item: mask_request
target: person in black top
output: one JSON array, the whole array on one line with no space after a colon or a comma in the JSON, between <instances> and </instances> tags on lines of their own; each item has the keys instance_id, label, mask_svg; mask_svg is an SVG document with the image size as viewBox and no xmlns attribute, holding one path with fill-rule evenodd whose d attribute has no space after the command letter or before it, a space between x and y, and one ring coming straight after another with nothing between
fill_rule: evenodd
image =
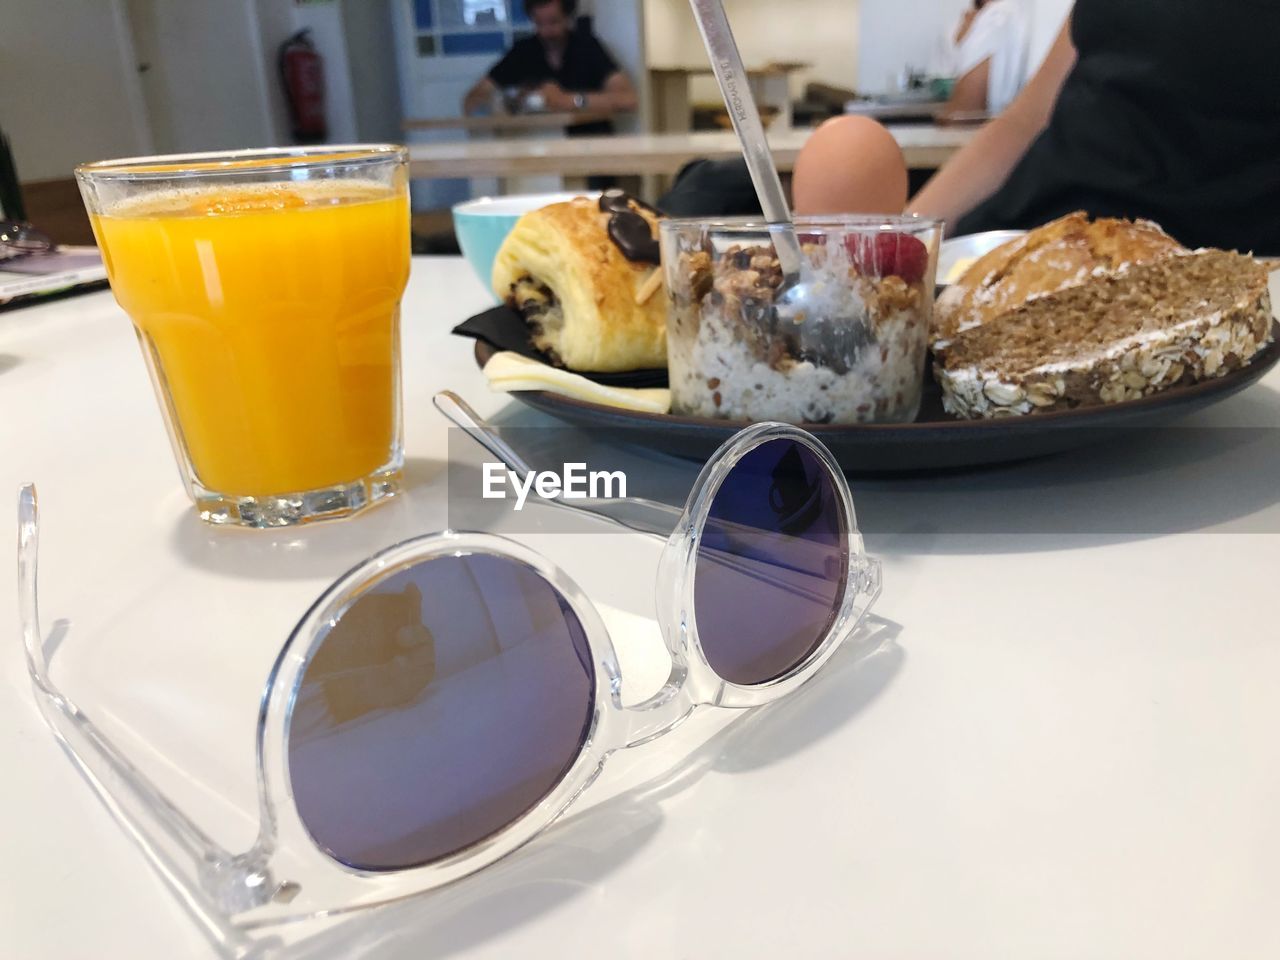
<instances>
[{"instance_id":1,"label":"person in black top","mask_svg":"<svg viewBox=\"0 0 1280 960\"><path fill-rule=\"evenodd\" d=\"M636 110L638 100L634 86L599 40L587 30L574 27L575 3L571 0L526 0L526 9L535 29L535 35L521 40L467 93L463 106L465 112L470 113L491 102L502 91L516 88L522 96L540 95L543 109L552 112L578 112L596 115L605 115ZM569 130L574 134L609 133L613 127L607 120L595 123L575 124Z\"/></svg>"},{"instance_id":2,"label":"person in black top","mask_svg":"<svg viewBox=\"0 0 1280 960\"><path fill-rule=\"evenodd\" d=\"M1272 0L1076 0L1070 17L1041 69L1014 102L953 157L907 206L908 211L948 220L955 235L1001 228L1031 228L1080 208L1093 215L1151 218L1186 246L1217 246L1267 256L1280 255L1280 62L1275 50L1280 31L1280 4ZM793 188L798 213L857 211L865 203L864 191L848 170L856 164L869 129L840 118L817 130L797 161Z\"/></svg>"}]
</instances>

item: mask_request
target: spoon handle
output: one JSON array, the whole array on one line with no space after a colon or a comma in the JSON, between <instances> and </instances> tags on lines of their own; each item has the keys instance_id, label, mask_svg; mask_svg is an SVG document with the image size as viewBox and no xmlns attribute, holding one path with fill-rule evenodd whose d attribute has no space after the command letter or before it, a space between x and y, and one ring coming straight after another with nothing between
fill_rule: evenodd
<instances>
[{"instance_id":1,"label":"spoon handle","mask_svg":"<svg viewBox=\"0 0 1280 960\"><path fill-rule=\"evenodd\" d=\"M732 32L721 0L689 0L710 58L712 67L726 104L767 223L776 228L771 231L784 275L795 276L800 273L802 255L780 179L771 154L762 122L750 88L748 75Z\"/></svg>"}]
</instances>

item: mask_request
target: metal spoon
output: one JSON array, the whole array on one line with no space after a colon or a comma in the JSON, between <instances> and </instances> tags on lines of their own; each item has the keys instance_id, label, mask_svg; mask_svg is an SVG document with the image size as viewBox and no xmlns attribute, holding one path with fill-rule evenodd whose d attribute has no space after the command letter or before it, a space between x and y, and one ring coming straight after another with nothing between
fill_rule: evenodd
<instances>
[{"instance_id":1,"label":"metal spoon","mask_svg":"<svg viewBox=\"0 0 1280 960\"><path fill-rule=\"evenodd\" d=\"M755 101L749 85L749 79L721 0L689 0L740 144L767 223L784 277L784 288L793 288L799 283L805 261Z\"/></svg>"},{"instance_id":2,"label":"metal spoon","mask_svg":"<svg viewBox=\"0 0 1280 960\"><path fill-rule=\"evenodd\" d=\"M689 0L740 144L763 212L783 276L781 284L775 294L767 333L776 337L781 329L808 355L845 355L843 327L825 315L830 307L818 306L810 264L803 252L749 84L749 80L721 0Z\"/></svg>"}]
</instances>

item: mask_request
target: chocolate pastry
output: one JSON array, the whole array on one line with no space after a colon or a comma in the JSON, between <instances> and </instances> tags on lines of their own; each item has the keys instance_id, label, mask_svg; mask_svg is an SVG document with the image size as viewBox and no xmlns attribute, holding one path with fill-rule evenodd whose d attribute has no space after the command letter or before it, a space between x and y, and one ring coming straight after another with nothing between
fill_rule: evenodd
<instances>
[{"instance_id":1,"label":"chocolate pastry","mask_svg":"<svg viewBox=\"0 0 1280 960\"><path fill-rule=\"evenodd\" d=\"M609 192L598 202L585 197L535 210L520 219L500 248L493 271L493 291L527 319L534 345L570 370L602 373L666 367L666 306L656 237L658 217L649 207L632 198Z\"/></svg>"}]
</instances>

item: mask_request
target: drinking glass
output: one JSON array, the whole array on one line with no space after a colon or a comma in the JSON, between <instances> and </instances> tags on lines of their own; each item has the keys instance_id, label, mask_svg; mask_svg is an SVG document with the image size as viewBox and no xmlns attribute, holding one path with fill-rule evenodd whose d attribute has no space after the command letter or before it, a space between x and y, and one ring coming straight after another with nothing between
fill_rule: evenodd
<instances>
[{"instance_id":1,"label":"drinking glass","mask_svg":"<svg viewBox=\"0 0 1280 960\"><path fill-rule=\"evenodd\" d=\"M398 307L408 277L410 246L407 152L400 146L373 146L291 148L116 160L84 165L75 171L116 299L132 320L154 385L182 477L201 518L211 523L272 527L349 515L397 493L403 466Z\"/></svg>"}]
</instances>

